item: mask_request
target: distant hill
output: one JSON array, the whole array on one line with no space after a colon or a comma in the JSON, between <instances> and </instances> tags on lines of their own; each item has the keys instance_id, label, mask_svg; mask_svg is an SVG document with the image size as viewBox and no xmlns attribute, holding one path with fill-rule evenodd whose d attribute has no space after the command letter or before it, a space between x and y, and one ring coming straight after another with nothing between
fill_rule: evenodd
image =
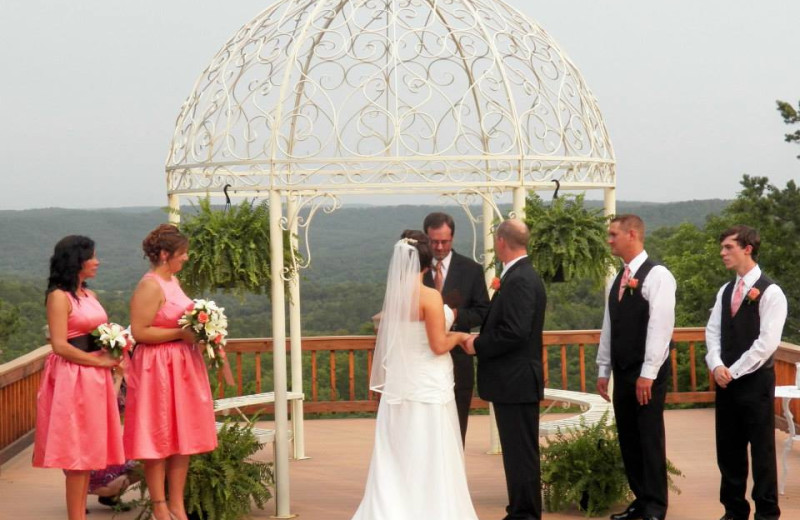
<instances>
[{"instance_id":1,"label":"distant hill","mask_svg":"<svg viewBox=\"0 0 800 520\"><path fill-rule=\"evenodd\" d=\"M91 282L112 320L127 324L130 293L148 265L142 257L141 242L147 232L166 219L166 214L157 207L94 210L45 209L21 211L0 211L0 300L15 307L19 314L19 327L0 346L0 363L43 344L42 328L45 322L44 294L49 257L57 240L68 234L86 234L96 240L102 265L96 279ZM405 228L420 228L426 213L442 208L428 206L348 207L329 214L319 213L310 226L311 267L302 272L301 304L304 334L355 334L371 330L370 317L380 309L391 245ZM602 317L602 296L586 287L581 291L571 286L550 288L555 291L548 317L548 326L561 329L599 327ZM660 204L619 202L617 211L639 213L651 230L687 221L701 225L709 214L719 212L728 202L716 200ZM249 295L242 301L230 295L209 294L229 312L232 337L261 337L269 335L269 302L266 296ZM456 218L456 249L471 255L473 241L471 228L460 207L445 207ZM577 296L577 303L570 299L570 290ZM598 202L588 201L588 205L599 206Z\"/></svg>"},{"instance_id":2,"label":"distant hill","mask_svg":"<svg viewBox=\"0 0 800 520\"><path fill-rule=\"evenodd\" d=\"M57 240L68 234L86 234L97 242L102 266L93 286L110 291L126 291L132 289L148 266L141 253L141 242L147 232L167 219L163 209L143 207L99 210L43 209L16 211L0 211L0 276L42 281L46 278L49 257ZM317 283L368 282L383 282L390 246L405 228L420 228L425 214L443 208L432 206L344 207L331 214L318 213L310 226L311 267L303 272L304 279ZM708 215L721 211L729 202L722 199L668 203L618 202L618 212L636 213L642 216L650 230L686 222L702 224ZM462 210L454 205L446 208L456 219L456 248L471 255L472 231ZM587 201L587 205L600 207L600 201Z\"/></svg>"}]
</instances>

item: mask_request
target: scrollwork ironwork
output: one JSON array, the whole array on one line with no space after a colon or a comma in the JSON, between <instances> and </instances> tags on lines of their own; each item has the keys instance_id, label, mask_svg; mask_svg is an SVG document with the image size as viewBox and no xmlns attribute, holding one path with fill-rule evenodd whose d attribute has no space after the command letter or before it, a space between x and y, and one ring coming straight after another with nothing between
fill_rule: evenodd
<instances>
[{"instance_id":1,"label":"scrollwork ironwork","mask_svg":"<svg viewBox=\"0 0 800 520\"><path fill-rule=\"evenodd\" d=\"M534 187L559 175L565 187L612 187L615 182L615 156L596 101L574 65L540 26L499 0L283 0L270 7L238 30L215 56L195 84L178 117L166 165L169 193L198 193L221 190L226 183L239 190L318 190L322 192L384 191L412 186L426 192L516 186Z\"/></svg>"}]
</instances>

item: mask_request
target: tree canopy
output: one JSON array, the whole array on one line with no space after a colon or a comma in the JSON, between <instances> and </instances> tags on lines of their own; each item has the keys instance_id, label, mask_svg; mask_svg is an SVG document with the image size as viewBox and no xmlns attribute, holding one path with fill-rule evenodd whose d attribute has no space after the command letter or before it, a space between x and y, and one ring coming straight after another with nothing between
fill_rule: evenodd
<instances>
[{"instance_id":1,"label":"tree canopy","mask_svg":"<svg viewBox=\"0 0 800 520\"><path fill-rule=\"evenodd\" d=\"M800 112L797 111L800 109L800 102L798 102L798 109L796 109L788 102L777 100L777 109L781 115L784 121L788 125L792 125L800 123ZM785 134L785 142L791 142L800 143L800 129L793 132Z\"/></svg>"}]
</instances>

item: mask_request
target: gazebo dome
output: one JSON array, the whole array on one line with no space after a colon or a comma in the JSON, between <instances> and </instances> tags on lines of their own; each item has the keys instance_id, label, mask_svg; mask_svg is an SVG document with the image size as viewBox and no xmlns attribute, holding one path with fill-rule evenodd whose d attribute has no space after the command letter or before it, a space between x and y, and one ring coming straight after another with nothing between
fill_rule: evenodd
<instances>
[{"instance_id":1,"label":"gazebo dome","mask_svg":"<svg viewBox=\"0 0 800 520\"><path fill-rule=\"evenodd\" d=\"M583 189L614 187L615 181L614 153L596 101L576 68L542 27L499 0L280 0L237 31L201 74L179 114L166 165L169 194L219 192L226 183L242 193L272 190L325 193L399 191L428 192L508 190L521 185L533 190L559 178L563 187Z\"/></svg>"}]
</instances>

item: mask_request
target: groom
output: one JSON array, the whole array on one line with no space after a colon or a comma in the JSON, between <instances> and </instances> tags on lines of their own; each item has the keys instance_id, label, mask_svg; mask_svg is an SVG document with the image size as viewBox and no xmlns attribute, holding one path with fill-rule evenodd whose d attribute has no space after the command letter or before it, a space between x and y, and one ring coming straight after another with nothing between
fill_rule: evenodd
<instances>
[{"instance_id":1,"label":"groom","mask_svg":"<svg viewBox=\"0 0 800 520\"><path fill-rule=\"evenodd\" d=\"M539 276L532 267L526 253L530 234L526 225L518 220L506 220L499 225L495 233L494 248L496 257L504 264L499 286L492 299L489 310L478 336L471 336L464 344L465 351L476 354L478 361L477 377L479 397L493 403L502 448L509 503L505 520L539 520L541 516L540 466L538 438L539 422L539 403L544 394L542 359L542 335L546 302L545 289Z\"/></svg>"}]
</instances>

